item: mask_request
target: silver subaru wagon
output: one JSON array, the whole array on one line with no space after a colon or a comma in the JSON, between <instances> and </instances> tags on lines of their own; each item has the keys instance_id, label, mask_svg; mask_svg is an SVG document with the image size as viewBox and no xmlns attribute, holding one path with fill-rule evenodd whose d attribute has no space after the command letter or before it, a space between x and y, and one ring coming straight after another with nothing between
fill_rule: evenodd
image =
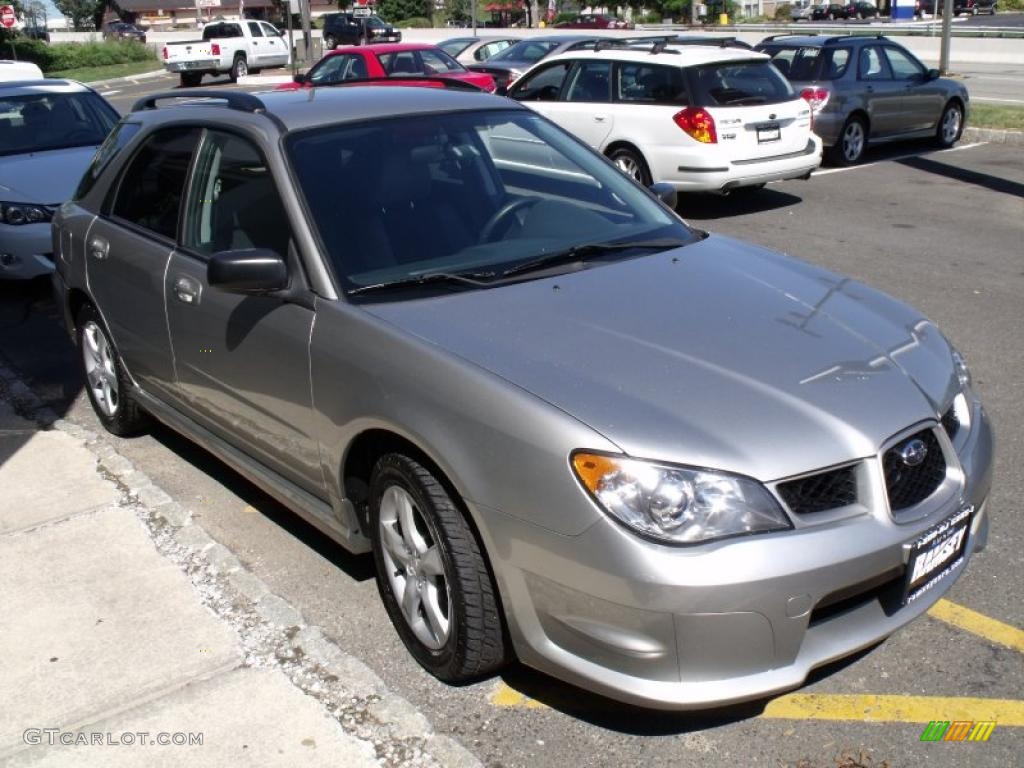
<instances>
[{"instance_id":1,"label":"silver subaru wagon","mask_svg":"<svg viewBox=\"0 0 1024 768\"><path fill-rule=\"evenodd\" d=\"M921 313L865 285L765 249L690 228L658 197L542 117L500 97L441 88L362 86L260 95L215 91L196 104L171 104L168 94L144 99L116 128L54 223L55 289L79 348L89 397L101 422L116 435L136 433L153 417L190 437L356 553L373 551L380 593L397 632L413 656L440 680L455 682L490 675L512 658L595 692L653 708L699 708L744 700L799 686L813 668L873 644L921 614L949 589L985 541L994 438L963 358Z\"/></svg>"}]
</instances>

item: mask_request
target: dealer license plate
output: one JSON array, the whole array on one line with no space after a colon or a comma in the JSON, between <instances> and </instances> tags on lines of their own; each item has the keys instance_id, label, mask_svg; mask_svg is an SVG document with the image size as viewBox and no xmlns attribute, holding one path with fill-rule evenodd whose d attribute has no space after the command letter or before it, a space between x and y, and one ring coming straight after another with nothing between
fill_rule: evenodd
<instances>
[{"instance_id":1,"label":"dealer license plate","mask_svg":"<svg viewBox=\"0 0 1024 768\"><path fill-rule=\"evenodd\" d=\"M904 602L909 603L921 596L951 571L961 564L967 540L971 519L974 507L970 506L962 509L925 533L912 544L907 567L907 578Z\"/></svg>"},{"instance_id":2,"label":"dealer license plate","mask_svg":"<svg viewBox=\"0 0 1024 768\"><path fill-rule=\"evenodd\" d=\"M781 136L781 127L777 124L770 124L766 125L758 126L757 131L757 137L758 143L766 143L780 140Z\"/></svg>"}]
</instances>

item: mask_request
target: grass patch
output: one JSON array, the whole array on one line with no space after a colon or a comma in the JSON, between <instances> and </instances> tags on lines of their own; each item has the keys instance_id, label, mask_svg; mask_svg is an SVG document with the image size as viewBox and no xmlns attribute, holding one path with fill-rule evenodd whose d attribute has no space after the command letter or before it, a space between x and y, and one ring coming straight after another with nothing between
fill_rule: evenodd
<instances>
[{"instance_id":1,"label":"grass patch","mask_svg":"<svg viewBox=\"0 0 1024 768\"><path fill-rule=\"evenodd\" d=\"M47 73L47 77L72 79L87 83L134 75L154 71L160 69L160 65L155 61L131 62L101 66L75 68Z\"/></svg>"},{"instance_id":2,"label":"grass patch","mask_svg":"<svg viewBox=\"0 0 1024 768\"><path fill-rule=\"evenodd\" d=\"M1021 131L1024 131L1024 107L1020 106L1001 105L973 102L971 106L970 114L967 125L971 127Z\"/></svg>"}]
</instances>

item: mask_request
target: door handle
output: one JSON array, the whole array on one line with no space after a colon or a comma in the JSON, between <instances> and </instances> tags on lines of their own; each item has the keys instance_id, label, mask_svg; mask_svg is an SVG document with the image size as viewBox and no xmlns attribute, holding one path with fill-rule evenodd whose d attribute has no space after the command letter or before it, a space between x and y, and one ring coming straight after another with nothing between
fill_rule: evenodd
<instances>
[{"instance_id":1,"label":"door handle","mask_svg":"<svg viewBox=\"0 0 1024 768\"><path fill-rule=\"evenodd\" d=\"M182 276L177 278L174 283L173 290L176 297L180 302L190 305L195 305L199 303L201 289L198 282L190 278Z\"/></svg>"},{"instance_id":2,"label":"door handle","mask_svg":"<svg viewBox=\"0 0 1024 768\"><path fill-rule=\"evenodd\" d=\"M593 118L595 122L602 123L606 121L606 116L604 115L594 115Z\"/></svg>"},{"instance_id":3,"label":"door handle","mask_svg":"<svg viewBox=\"0 0 1024 768\"><path fill-rule=\"evenodd\" d=\"M103 238L98 236L94 236L89 240L87 248L88 254L92 257L98 260L103 260L107 258L109 254L109 242Z\"/></svg>"}]
</instances>

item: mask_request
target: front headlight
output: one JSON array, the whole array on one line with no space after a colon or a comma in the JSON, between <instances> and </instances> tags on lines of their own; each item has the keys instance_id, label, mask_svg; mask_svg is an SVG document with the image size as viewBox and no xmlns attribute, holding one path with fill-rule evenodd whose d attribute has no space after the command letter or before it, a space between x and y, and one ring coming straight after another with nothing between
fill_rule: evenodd
<instances>
[{"instance_id":1,"label":"front headlight","mask_svg":"<svg viewBox=\"0 0 1024 768\"><path fill-rule=\"evenodd\" d=\"M964 357L955 347L952 351L952 357L955 371L962 391L970 391L972 384L972 377L968 366Z\"/></svg>"},{"instance_id":2,"label":"front headlight","mask_svg":"<svg viewBox=\"0 0 1024 768\"><path fill-rule=\"evenodd\" d=\"M580 481L601 508L634 531L663 542L678 544L696 544L727 537L787 529L793 527L779 505L763 485L748 478L716 471L667 465L615 456L577 452L572 455L572 466Z\"/></svg>"},{"instance_id":3,"label":"front headlight","mask_svg":"<svg viewBox=\"0 0 1024 768\"><path fill-rule=\"evenodd\" d=\"M0 202L0 221L9 225L20 225L34 223L47 222L52 219L53 211L46 206L18 203Z\"/></svg>"}]
</instances>

